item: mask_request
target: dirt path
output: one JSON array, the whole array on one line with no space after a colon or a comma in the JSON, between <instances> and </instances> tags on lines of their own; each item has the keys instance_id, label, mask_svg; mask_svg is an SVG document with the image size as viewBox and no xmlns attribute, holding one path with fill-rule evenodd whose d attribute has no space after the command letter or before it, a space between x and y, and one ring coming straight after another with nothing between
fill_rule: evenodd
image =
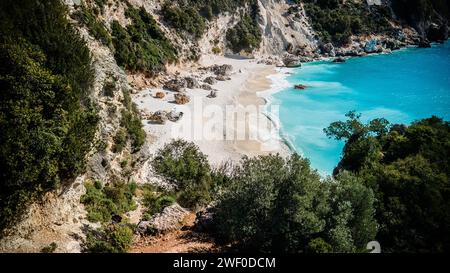
<instances>
[{"instance_id":1,"label":"dirt path","mask_svg":"<svg viewBox=\"0 0 450 273\"><path fill-rule=\"evenodd\" d=\"M183 221L183 227L179 230L155 237L147 237L141 238L134 244L129 252L134 253L177 253L200 252L213 252L217 251L217 247L214 243L214 240L206 234L198 233L193 230L195 219L195 213L191 213L185 217Z\"/></svg>"}]
</instances>

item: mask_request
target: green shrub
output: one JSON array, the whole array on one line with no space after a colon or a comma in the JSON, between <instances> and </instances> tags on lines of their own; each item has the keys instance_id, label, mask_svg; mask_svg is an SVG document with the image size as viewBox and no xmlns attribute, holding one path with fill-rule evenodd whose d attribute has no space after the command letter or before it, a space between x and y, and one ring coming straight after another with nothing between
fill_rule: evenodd
<instances>
[{"instance_id":1,"label":"green shrub","mask_svg":"<svg viewBox=\"0 0 450 273\"><path fill-rule=\"evenodd\" d=\"M226 36L227 41L228 45L233 51L233 52L238 53L243 50L249 53L253 52L253 50L258 49L262 40L261 36L261 32L257 23L253 18L248 15L243 15L240 22L232 28L228 29Z\"/></svg>"},{"instance_id":2,"label":"green shrub","mask_svg":"<svg viewBox=\"0 0 450 273\"><path fill-rule=\"evenodd\" d=\"M136 205L133 199L135 193L136 187L135 183L112 182L111 185L102 186L100 182L95 182L94 184L90 183L86 183L86 194L81 197L81 203L83 203L88 213L88 221L106 223L111 222L112 216L116 215L120 216L127 212L135 209Z\"/></svg>"},{"instance_id":3,"label":"green shrub","mask_svg":"<svg viewBox=\"0 0 450 273\"><path fill-rule=\"evenodd\" d=\"M41 1L33 0L14 1L5 0L0 2L0 70L0 154L0 172L2 176L0 186L0 230L10 226L21 216L28 204L46 192L56 189L62 181L70 182L85 169L86 155L91 149L98 123L98 116L89 98L93 78L90 53L85 43L68 21L66 7L58 0Z\"/></svg>"},{"instance_id":4,"label":"green shrub","mask_svg":"<svg viewBox=\"0 0 450 273\"><path fill-rule=\"evenodd\" d=\"M110 79L111 80L106 80L103 87L103 94L106 96L110 97L114 97L114 92L116 89L116 85L114 81Z\"/></svg>"},{"instance_id":5,"label":"green shrub","mask_svg":"<svg viewBox=\"0 0 450 273\"><path fill-rule=\"evenodd\" d=\"M176 61L177 53L173 46L165 36L152 16L147 13L143 7L136 9L131 6L129 6L125 13L126 17L130 19L132 23L124 29L117 21L113 21L111 25L116 62L125 69L134 72L141 72L153 74L165 69L165 63Z\"/></svg>"},{"instance_id":6,"label":"green shrub","mask_svg":"<svg viewBox=\"0 0 450 273\"><path fill-rule=\"evenodd\" d=\"M130 247L133 240L133 230L132 226L122 223L117 224L112 224L101 228L97 230L92 230L87 233L85 246L85 251L92 253L126 253Z\"/></svg>"},{"instance_id":7,"label":"green shrub","mask_svg":"<svg viewBox=\"0 0 450 273\"><path fill-rule=\"evenodd\" d=\"M114 143L112 149L112 150L114 153L118 153L122 152L126 145L127 141L127 134L125 130L124 129L120 129L117 133L114 138Z\"/></svg>"},{"instance_id":8,"label":"green shrub","mask_svg":"<svg viewBox=\"0 0 450 273\"><path fill-rule=\"evenodd\" d=\"M162 7L161 13L162 12L165 21L166 21L175 29L180 32L185 32L193 36L198 39L202 36L206 28L206 25L203 18L195 8L191 6L185 6L179 7L171 5L167 3Z\"/></svg>"},{"instance_id":9,"label":"green shrub","mask_svg":"<svg viewBox=\"0 0 450 273\"><path fill-rule=\"evenodd\" d=\"M322 181L319 175L310 169L308 161L294 154L288 159L273 155L249 159L245 157L239 166L235 166L229 177L229 181L224 187L218 199L214 221L219 238L224 243L236 243L239 248L252 251L291 253L308 252L356 252L363 251L367 243L374 238L376 230L373 206L374 200L372 191L364 186L361 181L348 174L333 181Z\"/></svg>"},{"instance_id":10,"label":"green shrub","mask_svg":"<svg viewBox=\"0 0 450 273\"><path fill-rule=\"evenodd\" d=\"M170 206L176 202L176 199L173 194L165 191L159 192L149 185L142 186L143 194L143 205L146 207L143 218L145 220L151 220L152 216L163 211L164 208Z\"/></svg>"},{"instance_id":11,"label":"green shrub","mask_svg":"<svg viewBox=\"0 0 450 273\"><path fill-rule=\"evenodd\" d=\"M108 31L102 22L98 20L89 8L84 5L82 5L73 15L75 19L76 19L84 25L86 26L90 34L104 45L112 48L112 39Z\"/></svg>"},{"instance_id":12,"label":"green shrub","mask_svg":"<svg viewBox=\"0 0 450 273\"><path fill-rule=\"evenodd\" d=\"M349 120L332 123L325 131L330 137L346 140L342 159L335 172L352 171L369 187L374 191L376 199L376 218L380 225L380 229L377 238L385 252L447 252L450 248L450 237L447 231L450 227L450 205L449 201L450 175L450 123L436 117L417 121L409 126L401 125L391 125L384 119L375 119L365 124L360 121L360 116L352 112L347 115Z\"/></svg>"},{"instance_id":13,"label":"green shrub","mask_svg":"<svg viewBox=\"0 0 450 273\"><path fill-rule=\"evenodd\" d=\"M340 1L311 1L303 1L306 13L311 18L311 22L314 29L321 37L322 41L325 43L331 42L337 46L341 46L349 44L351 35L391 32L392 28L388 20L392 19L390 14L385 7L379 7L373 6L370 11L364 7L365 3L356 3L352 1L347 1L343 3Z\"/></svg>"},{"instance_id":14,"label":"green shrub","mask_svg":"<svg viewBox=\"0 0 450 273\"><path fill-rule=\"evenodd\" d=\"M134 151L138 151L145 142L145 139L146 135L141 121L140 119L135 112L131 112L124 110L122 112L121 126L125 128L127 132L129 138L131 139L132 143L132 147Z\"/></svg>"},{"instance_id":15,"label":"green shrub","mask_svg":"<svg viewBox=\"0 0 450 273\"><path fill-rule=\"evenodd\" d=\"M51 244L47 246L42 248L41 251L41 253L54 253L57 248L57 244L54 242L51 243Z\"/></svg>"},{"instance_id":16,"label":"green shrub","mask_svg":"<svg viewBox=\"0 0 450 273\"><path fill-rule=\"evenodd\" d=\"M177 199L182 206L193 208L199 206L207 204L210 200L210 192L212 181L210 174L210 167L205 155L201 153L196 145L182 140L175 140L158 151L152 164L157 173L162 176L177 187Z\"/></svg>"}]
</instances>

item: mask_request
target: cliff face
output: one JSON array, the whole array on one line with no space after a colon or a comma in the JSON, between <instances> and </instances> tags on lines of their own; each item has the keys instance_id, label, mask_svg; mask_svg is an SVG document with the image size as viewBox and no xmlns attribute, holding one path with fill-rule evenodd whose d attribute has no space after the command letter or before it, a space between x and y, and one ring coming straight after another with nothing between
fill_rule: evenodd
<instances>
[{"instance_id":1,"label":"cliff face","mask_svg":"<svg viewBox=\"0 0 450 273\"><path fill-rule=\"evenodd\" d=\"M260 11L260 16L259 25L262 31L262 35L263 39L259 53L265 55L273 55L280 56L284 54L288 51L298 53L298 55L310 55L317 47L317 38L315 33L311 26L303 8L301 5L290 5L287 1L279 0L259 0L258 3Z\"/></svg>"},{"instance_id":2,"label":"cliff face","mask_svg":"<svg viewBox=\"0 0 450 273\"><path fill-rule=\"evenodd\" d=\"M450 15L450 5L448 1L442 0L391 0L389 3L396 17L402 22L415 28L422 37L431 41L442 41L448 39L448 27Z\"/></svg>"}]
</instances>

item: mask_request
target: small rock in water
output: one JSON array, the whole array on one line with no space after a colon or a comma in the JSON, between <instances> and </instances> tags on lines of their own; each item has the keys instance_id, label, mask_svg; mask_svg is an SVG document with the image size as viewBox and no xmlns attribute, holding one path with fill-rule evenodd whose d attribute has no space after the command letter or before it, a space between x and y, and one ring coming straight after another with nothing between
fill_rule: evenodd
<instances>
[{"instance_id":1,"label":"small rock in water","mask_svg":"<svg viewBox=\"0 0 450 273\"><path fill-rule=\"evenodd\" d=\"M294 88L298 90L303 90L307 89L307 86L302 84L297 84L299 85L295 85Z\"/></svg>"}]
</instances>

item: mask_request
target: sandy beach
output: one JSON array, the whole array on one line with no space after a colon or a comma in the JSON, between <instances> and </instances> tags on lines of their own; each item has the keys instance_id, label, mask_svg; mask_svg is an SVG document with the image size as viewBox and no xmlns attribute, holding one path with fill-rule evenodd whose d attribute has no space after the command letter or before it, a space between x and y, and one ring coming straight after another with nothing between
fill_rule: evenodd
<instances>
[{"instance_id":1,"label":"sandy beach","mask_svg":"<svg viewBox=\"0 0 450 273\"><path fill-rule=\"evenodd\" d=\"M144 119L144 125L150 144L150 152L155 152L173 139L179 138L194 142L208 158L212 165L216 165L229 161L238 161L244 154L249 157L274 153L278 153L284 156L290 153L288 147L282 142L273 122L266 115L263 110L266 100L257 94L271 89L274 82L269 78L277 73L275 67L257 63L254 59L235 59L209 55L201 57L198 67L171 67L168 71L181 77L195 77L199 79L206 78L208 74L197 68L210 66L215 64L220 65L227 64L232 65L233 69L229 81L219 81L211 86L217 91L217 98L208 98L209 91L201 89L186 89L186 93L190 98L190 102L184 105L174 104L174 92L156 88L146 89L137 94L133 95L133 100L137 105L139 110L150 113L160 110L166 111L183 112L184 114L181 120L177 122L167 122L163 124L154 124ZM231 107L236 111L233 122L229 122L227 109ZM167 95L162 99L154 98L155 92L163 92ZM211 116L211 112L217 113Z\"/></svg>"}]
</instances>

